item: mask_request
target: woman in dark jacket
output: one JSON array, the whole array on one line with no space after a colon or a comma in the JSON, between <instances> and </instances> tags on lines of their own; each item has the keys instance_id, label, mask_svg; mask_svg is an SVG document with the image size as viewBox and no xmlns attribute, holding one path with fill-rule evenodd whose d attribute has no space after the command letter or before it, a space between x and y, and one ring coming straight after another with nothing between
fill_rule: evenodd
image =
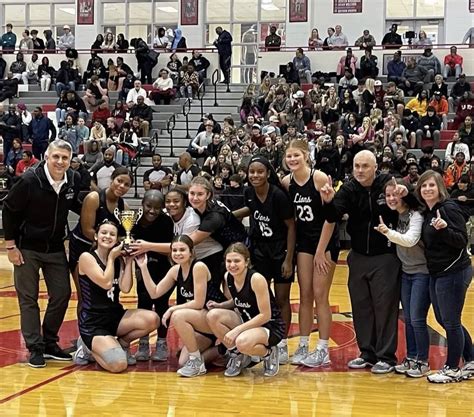
<instances>
[{"instance_id":1,"label":"woman in dark jacket","mask_svg":"<svg viewBox=\"0 0 474 417\"><path fill-rule=\"evenodd\" d=\"M94 42L91 46L91 50L94 51L98 52L102 52L102 45L104 42L104 38L102 34L98 34Z\"/></svg>"},{"instance_id":2,"label":"woman in dark jacket","mask_svg":"<svg viewBox=\"0 0 474 417\"><path fill-rule=\"evenodd\" d=\"M131 40L131 46L135 48L135 53L139 70L141 74L141 80L142 84L153 84L152 75L152 71L157 62L157 59L156 61L150 57L150 50L147 44L143 39L139 38L135 38Z\"/></svg>"},{"instance_id":3,"label":"woman in dark jacket","mask_svg":"<svg viewBox=\"0 0 474 417\"><path fill-rule=\"evenodd\" d=\"M52 35L52 31L50 30L45 30L43 33L46 40L44 53L56 53L56 43Z\"/></svg>"},{"instance_id":4,"label":"woman in dark jacket","mask_svg":"<svg viewBox=\"0 0 474 417\"><path fill-rule=\"evenodd\" d=\"M117 35L116 48L117 52L126 53L129 47L129 42L125 39L124 34L121 33Z\"/></svg>"},{"instance_id":5,"label":"woman in dark jacket","mask_svg":"<svg viewBox=\"0 0 474 417\"><path fill-rule=\"evenodd\" d=\"M467 242L466 219L460 207L450 199L441 175L434 171L428 170L419 178L416 189L417 196L426 206L422 231L422 238L425 248L425 254L430 275L430 296L437 321L442 325L446 332L447 344L447 357L445 366L437 372L428 376L428 381L434 383L441 383L458 382L471 376L474 372L474 367L471 336L461 322L461 317L467 291L472 279L472 270L470 258L467 252ZM464 368L459 367L461 356L464 361Z\"/></svg>"}]
</instances>

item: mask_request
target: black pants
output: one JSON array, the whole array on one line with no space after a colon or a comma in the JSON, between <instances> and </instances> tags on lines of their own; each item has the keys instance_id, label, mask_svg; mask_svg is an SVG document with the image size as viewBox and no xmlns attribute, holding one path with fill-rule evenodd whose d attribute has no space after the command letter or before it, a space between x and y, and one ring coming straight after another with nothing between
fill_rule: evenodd
<instances>
[{"instance_id":1,"label":"black pants","mask_svg":"<svg viewBox=\"0 0 474 417\"><path fill-rule=\"evenodd\" d=\"M141 62L140 61L140 66L141 80L142 84L151 84L153 83L152 76L153 64L147 59Z\"/></svg>"},{"instance_id":2,"label":"black pants","mask_svg":"<svg viewBox=\"0 0 474 417\"><path fill-rule=\"evenodd\" d=\"M349 290L353 314L353 321L358 345L363 359L371 363L383 361L395 366L397 360L396 356L398 329L398 315L400 295L400 262L395 254L387 254L372 256L367 256L351 251L348 256L347 260L349 268Z\"/></svg>"},{"instance_id":3,"label":"black pants","mask_svg":"<svg viewBox=\"0 0 474 417\"><path fill-rule=\"evenodd\" d=\"M229 83L230 81L230 75L231 59L231 55L226 56L228 55L219 54L219 66L223 73L225 83Z\"/></svg>"},{"instance_id":4,"label":"black pants","mask_svg":"<svg viewBox=\"0 0 474 417\"><path fill-rule=\"evenodd\" d=\"M44 154L48 146L48 142L46 141L38 142L33 140L32 147L32 152L35 157L39 160L43 159Z\"/></svg>"},{"instance_id":5,"label":"black pants","mask_svg":"<svg viewBox=\"0 0 474 417\"><path fill-rule=\"evenodd\" d=\"M21 322L21 329L26 346L30 350L37 348L43 349L44 345L56 343L59 339L58 333L64 319L71 293L68 265L65 252L45 253L22 249L24 264L20 266L14 266L14 280L19 302ZM43 273L49 297L47 306L41 326L40 309L38 303L40 274L40 268Z\"/></svg>"}]
</instances>

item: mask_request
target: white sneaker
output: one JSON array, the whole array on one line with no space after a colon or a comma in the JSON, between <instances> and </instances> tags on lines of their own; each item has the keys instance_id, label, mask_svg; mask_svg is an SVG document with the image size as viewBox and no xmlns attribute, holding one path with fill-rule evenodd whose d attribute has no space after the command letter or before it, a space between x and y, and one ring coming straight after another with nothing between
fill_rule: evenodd
<instances>
[{"instance_id":1,"label":"white sneaker","mask_svg":"<svg viewBox=\"0 0 474 417\"><path fill-rule=\"evenodd\" d=\"M471 362L466 362L464 365L461 369L462 375L465 380L469 379L474 378L474 361L469 361Z\"/></svg>"},{"instance_id":2,"label":"white sneaker","mask_svg":"<svg viewBox=\"0 0 474 417\"><path fill-rule=\"evenodd\" d=\"M308 367L314 368L330 364L331 363L329 355L328 349L322 348L316 348L316 350L307 355L302 361L301 364Z\"/></svg>"},{"instance_id":3,"label":"white sneaker","mask_svg":"<svg viewBox=\"0 0 474 417\"><path fill-rule=\"evenodd\" d=\"M183 367L177 370L177 372L180 376L187 377L194 377L202 375L207 372L204 362L201 357L197 358L190 358Z\"/></svg>"},{"instance_id":4,"label":"white sneaker","mask_svg":"<svg viewBox=\"0 0 474 417\"><path fill-rule=\"evenodd\" d=\"M272 377L276 375L278 375L277 374L279 370L279 349L276 345L271 348L270 354L263 358L264 364L264 376Z\"/></svg>"},{"instance_id":5,"label":"white sneaker","mask_svg":"<svg viewBox=\"0 0 474 417\"><path fill-rule=\"evenodd\" d=\"M279 363L280 365L284 365L288 363L289 361L288 347L285 343L285 345L279 346L280 345L277 346L279 351Z\"/></svg>"},{"instance_id":6,"label":"white sneaker","mask_svg":"<svg viewBox=\"0 0 474 417\"><path fill-rule=\"evenodd\" d=\"M374 374L385 374L390 373L394 371L394 366L393 366L386 362L382 361L379 361L372 367L371 372Z\"/></svg>"},{"instance_id":7,"label":"white sneaker","mask_svg":"<svg viewBox=\"0 0 474 417\"><path fill-rule=\"evenodd\" d=\"M305 359L309 352L309 350L307 345L299 345L297 349L293 355L291 363L293 365L299 365L303 363L301 362Z\"/></svg>"},{"instance_id":8,"label":"white sneaker","mask_svg":"<svg viewBox=\"0 0 474 417\"><path fill-rule=\"evenodd\" d=\"M452 369L445 365L442 369L437 372L427 376L427 380L432 383L445 383L458 382L462 381L463 377L462 373L460 369Z\"/></svg>"},{"instance_id":9,"label":"white sneaker","mask_svg":"<svg viewBox=\"0 0 474 417\"><path fill-rule=\"evenodd\" d=\"M228 377L234 377L239 376L243 369L245 369L249 365L251 361L251 357L243 354L239 352L238 353L232 352L230 354L230 358L228 362L225 370L224 375Z\"/></svg>"},{"instance_id":10,"label":"white sneaker","mask_svg":"<svg viewBox=\"0 0 474 417\"><path fill-rule=\"evenodd\" d=\"M84 343L81 337L79 337L77 341L77 349L76 351L73 355L73 361L75 365L78 365L83 366L88 364L93 361L92 354L91 352Z\"/></svg>"}]
</instances>

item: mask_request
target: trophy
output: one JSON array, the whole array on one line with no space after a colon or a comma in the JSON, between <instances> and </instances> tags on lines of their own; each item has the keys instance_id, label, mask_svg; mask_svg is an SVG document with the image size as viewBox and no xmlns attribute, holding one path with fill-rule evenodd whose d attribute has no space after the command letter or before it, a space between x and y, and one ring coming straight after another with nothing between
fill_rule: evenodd
<instances>
[{"instance_id":1,"label":"trophy","mask_svg":"<svg viewBox=\"0 0 474 417\"><path fill-rule=\"evenodd\" d=\"M127 252L132 241L131 235L131 231L133 227L138 221L141 217L143 213L143 209L139 208L138 210L134 210L130 209L121 211L117 208L115 208L114 213L115 216L124 229L126 234L124 241L124 248Z\"/></svg>"}]
</instances>

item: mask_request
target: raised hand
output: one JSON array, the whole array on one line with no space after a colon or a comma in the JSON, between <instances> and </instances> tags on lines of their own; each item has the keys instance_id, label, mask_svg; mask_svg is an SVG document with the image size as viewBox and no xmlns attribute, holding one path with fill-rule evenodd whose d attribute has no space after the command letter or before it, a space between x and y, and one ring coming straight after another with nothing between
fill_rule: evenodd
<instances>
[{"instance_id":1,"label":"raised hand","mask_svg":"<svg viewBox=\"0 0 474 417\"><path fill-rule=\"evenodd\" d=\"M390 229L386 226L383 220L382 216L379 216L379 225L376 227L374 227L375 230L385 235L388 233Z\"/></svg>"},{"instance_id":2,"label":"raised hand","mask_svg":"<svg viewBox=\"0 0 474 417\"><path fill-rule=\"evenodd\" d=\"M447 227L447 223L446 221L442 219L439 209L437 211L437 215L436 217L432 219L431 224L436 230L440 230L445 228Z\"/></svg>"},{"instance_id":3,"label":"raised hand","mask_svg":"<svg viewBox=\"0 0 474 417\"><path fill-rule=\"evenodd\" d=\"M332 185L332 181L331 176L328 175L328 179L325 185L322 186L320 190L320 194L321 198L324 203L329 203L333 200L335 193L335 191Z\"/></svg>"},{"instance_id":4,"label":"raised hand","mask_svg":"<svg viewBox=\"0 0 474 417\"><path fill-rule=\"evenodd\" d=\"M395 193L400 197L404 197L408 195L408 189L405 185L401 184L398 184L394 176L391 180L391 184L395 189Z\"/></svg>"},{"instance_id":5,"label":"raised hand","mask_svg":"<svg viewBox=\"0 0 474 417\"><path fill-rule=\"evenodd\" d=\"M145 254L141 254L134 257L135 261L140 268L147 265L147 255Z\"/></svg>"}]
</instances>

